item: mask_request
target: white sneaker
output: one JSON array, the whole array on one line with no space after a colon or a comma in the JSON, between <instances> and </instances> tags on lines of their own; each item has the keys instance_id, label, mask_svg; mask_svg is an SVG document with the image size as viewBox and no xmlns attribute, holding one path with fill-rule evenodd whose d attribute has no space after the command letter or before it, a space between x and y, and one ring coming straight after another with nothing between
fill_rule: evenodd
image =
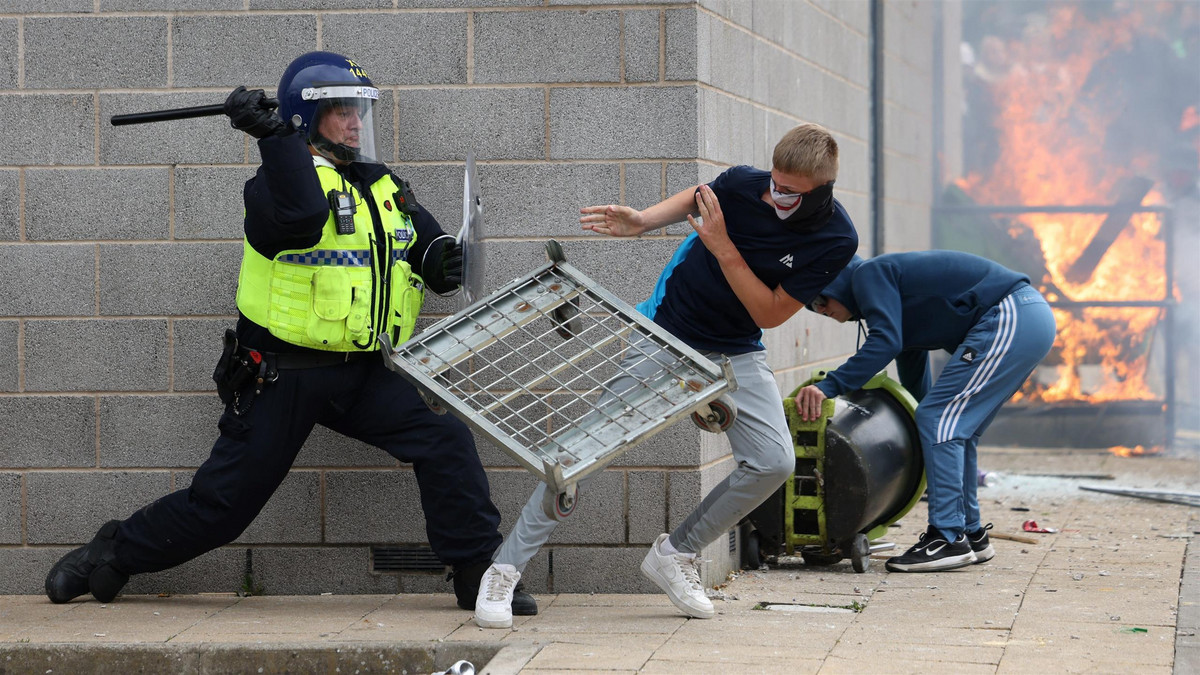
<instances>
[{"instance_id":1,"label":"white sneaker","mask_svg":"<svg viewBox=\"0 0 1200 675\"><path fill-rule=\"evenodd\" d=\"M669 534L660 534L641 564L641 572L667 594L674 605L687 615L696 618L712 618L715 613L714 607L706 595L700 581L699 570L700 561L694 554L678 553L668 555L661 552L661 544L668 539Z\"/></svg>"},{"instance_id":2,"label":"white sneaker","mask_svg":"<svg viewBox=\"0 0 1200 675\"><path fill-rule=\"evenodd\" d=\"M478 626L489 628L508 628L512 626L512 603L515 586L522 576L513 565L493 563L485 572L481 578L480 585L475 607L475 621Z\"/></svg>"}]
</instances>

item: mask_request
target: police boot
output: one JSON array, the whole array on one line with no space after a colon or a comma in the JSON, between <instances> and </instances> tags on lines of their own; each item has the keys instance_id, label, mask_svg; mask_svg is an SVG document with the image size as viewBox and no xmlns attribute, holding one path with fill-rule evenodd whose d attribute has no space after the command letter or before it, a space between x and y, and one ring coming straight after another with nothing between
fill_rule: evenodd
<instances>
[{"instance_id":1,"label":"police boot","mask_svg":"<svg viewBox=\"0 0 1200 675\"><path fill-rule=\"evenodd\" d=\"M479 589L481 578L491 564L490 560L479 562L454 568L447 579L453 580L458 607L465 610L474 611ZM530 616L537 615L538 611L536 600L523 590L523 584L519 582L514 589L512 604L512 612L514 616Z\"/></svg>"},{"instance_id":2,"label":"police boot","mask_svg":"<svg viewBox=\"0 0 1200 675\"><path fill-rule=\"evenodd\" d=\"M106 603L113 600L130 577L112 566L114 544L119 521L113 520L102 526L89 544L69 552L52 567L45 581L45 588L48 598L55 603L65 603L90 591L98 601Z\"/></svg>"}]
</instances>

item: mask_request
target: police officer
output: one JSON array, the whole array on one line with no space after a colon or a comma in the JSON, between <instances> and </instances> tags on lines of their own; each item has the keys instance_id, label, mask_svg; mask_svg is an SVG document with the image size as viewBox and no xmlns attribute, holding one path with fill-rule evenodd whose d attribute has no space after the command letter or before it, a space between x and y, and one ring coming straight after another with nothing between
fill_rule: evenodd
<instances>
[{"instance_id":1,"label":"police officer","mask_svg":"<svg viewBox=\"0 0 1200 675\"><path fill-rule=\"evenodd\" d=\"M377 337L387 335L396 345L411 336L427 287L440 294L456 292L462 275L461 249L379 158L375 135L375 105L380 94L359 64L337 54L313 51L288 66L278 87L279 113L261 90L234 89L223 105L233 127L256 137L263 163L244 189L245 237L236 299L240 316L235 330L227 331L224 352L213 376L226 407L219 421L220 437L188 487L157 500L124 520L105 523L90 543L65 555L50 571L45 584L48 598L59 604L89 592L100 602L112 601L131 575L168 569L234 540L249 526L288 473L297 454L316 423L380 448L414 468L432 551L450 567L459 607L473 611L480 578L501 542L499 512L490 500L488 483L469 430L457 417L435 415L408 382L386 368L378 352ZM522 591L513 613L537 614L536 602Z\"/></svg>"}]
</instances>

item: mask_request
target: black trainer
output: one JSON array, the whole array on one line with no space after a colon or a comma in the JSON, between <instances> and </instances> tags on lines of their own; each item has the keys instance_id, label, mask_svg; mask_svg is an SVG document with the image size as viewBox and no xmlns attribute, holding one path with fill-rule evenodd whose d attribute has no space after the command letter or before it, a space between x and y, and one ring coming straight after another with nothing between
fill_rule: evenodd
<instances>
[{"instance_id":1,"label":"black trainer","mask_svg":"<svg viewBox=\"0 0 1200 675\"><path fill-rule=\"evenodd\" d=\"M474 612L481 578L492 562L488 560L457 568L453 568L447 578L453 582L458 608ZM512 615L517 616L534 616L538 614L538 609L536 601L531 595L524 591L523 583L518 582L514 589L512 604Z\"/></svg>"},{"instance_id":2,"label":"black trainer","mask_svg":"<svg viewBox=\"0 0 1200 675\"><path fill-rule=\"evenodd\" d=\"M987 531L992 529L993 525L989 523L974 532L970 532L966 533L967 540L976 557L975 564L986 562L994 557L995 551L991 545Z\"/></svg>"},{"instance_id":3,"label":"black trainer","mask_svg":"<svg viewBox=\"0 0 1200 675\"><path fill-rule=\"evenodd\" d=\"M65 603L90 591L99 602L107 603L113 600L130 577L113 566L113 550L119 521L113 520L103 525L88 545L72 550L61 558L50 570L45 581L45 589L48 599L57 604Z\"/></svg>"},{"instance_id":4,"label":"black trainer","mask_svg":"<svg viewBox=\"0 0 1200 675\"><path fill-rule=\"evenodd\" d=\"M950 570L970 565L977 560L965 534L961 534L954 542L949 542L934 526L929 526L926 532L920 536L919 541L904 554L889 559L885 565L886 569L893 572L926 572Z\"/></svg>"}]
</instances>

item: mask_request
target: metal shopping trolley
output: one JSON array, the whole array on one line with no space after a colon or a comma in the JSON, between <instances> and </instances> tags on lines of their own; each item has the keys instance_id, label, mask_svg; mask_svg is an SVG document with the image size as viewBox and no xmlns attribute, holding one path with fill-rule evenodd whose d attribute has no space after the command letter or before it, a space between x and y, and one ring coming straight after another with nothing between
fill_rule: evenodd
<instances>
[{"instance_id":1,"label":"metal shopping trolley","mask_svg":"<svg viewBox=\"0 0 1200 675\"><path fill-rule=\"evenodd\" d=\"M543 507L547 515L560 521L574 512L578 482L600 470L640 442L689 414L700 428L717 433L726 430L736 417L736 408L726 394L737 387L730 363L714 364L568 264L557 241L546 242L549 263L440 321L396 348L381 335L386 365L414 384L430 407L454 413L548 485ZM628 350L641 361L636 368L621 356Z\"/></svg>"}]
</instances>

